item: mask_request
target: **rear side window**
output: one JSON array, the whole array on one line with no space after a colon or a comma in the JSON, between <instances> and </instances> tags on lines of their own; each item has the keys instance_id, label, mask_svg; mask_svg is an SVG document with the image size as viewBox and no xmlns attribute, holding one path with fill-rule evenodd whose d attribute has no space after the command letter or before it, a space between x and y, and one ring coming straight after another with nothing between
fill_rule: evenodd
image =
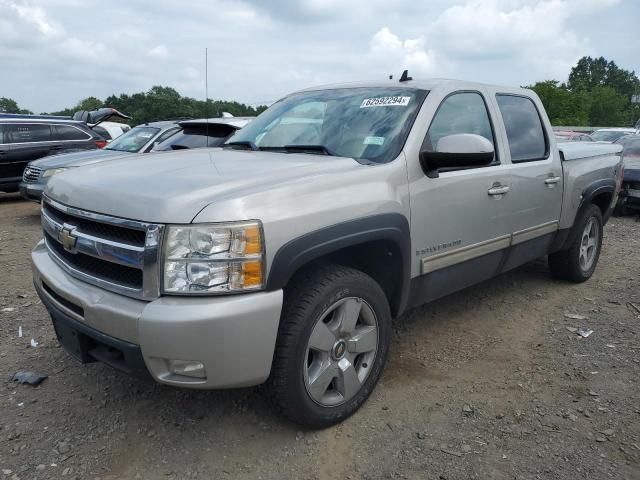
<instances>
[{"instance_id":1,"label":"rear side window","mask_svg":"<svg viewBox=\"0 0 640 480\"><path fill-rule=\"evenodd\" d=\"M56 125L55 127L57 132L56 139L59 140L87 140L91 138L87 133L83 131L76 127L68 125Z\"/></svg>"},{"instance_id":2,"label":"rear side window","mask_svg":"<svg viewBox=\"0 0 640 480\"><path fill-rule=\"evenodd\" d=\"M51 126L44 124L24 124L23 123L11 125L10 127L11 143L28 143L50 141L52 140Z\"/></svg>"},{"instance_id":3,"label":"rear side window","mask_svg":"<svg viewBox=\"0 0 640 480\"><path fill-rule=\"evenodd\" d=\"M5 134L6 126L1 124L0 125L0 144L8 143L8 140L5 139Z\"/></svg>"},{"instance_id":4,"label":"rear side window","mask_svg":"<svg viewBox=\"0 0 640 480\"><path fill-rule=\"evenodd\" d=\"M543 126L537 109L532 100L526 97L511 95L497 95L496 98L504 122L511 155L512 163L540 160L548 158L548 148Z\"/></svg>"}]
</instances>

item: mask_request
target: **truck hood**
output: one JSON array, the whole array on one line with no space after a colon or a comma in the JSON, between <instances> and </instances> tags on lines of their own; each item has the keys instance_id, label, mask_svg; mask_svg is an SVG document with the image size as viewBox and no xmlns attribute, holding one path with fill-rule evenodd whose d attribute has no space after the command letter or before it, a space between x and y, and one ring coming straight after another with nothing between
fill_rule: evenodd
<instances>
[{"instance_id":1,"label":"truck hood","mask_svg":"<svg viewBox=\"0 0 640 480\"><path fill-rule=\"evenodd\" d=\"M131 155L131 153L113 150L97 149L93 150L88 150L51 156L30 162L30 165L38 167L44 170L55 168L70 167L76 167L95 163Z\"/></svg>"},{"instance_id":2,"label":"truck hood","mask_svg":"<svg viewBox=\"0 0 640 480\"><path fill-rule=\"evenodd\" d=\"M311 154L288 154L276 152L264 152L242 151L216 148L146 154L132 162L125 158L67 171L51 178L46 189L47 196L64 204L94 212L153 223L190 223L203 208L220 200L239 197L259 191L274 189L281 185L312 176L340 175L346 171L365 167L351 158L335 157Z\"/></svg>"}]
</instances>

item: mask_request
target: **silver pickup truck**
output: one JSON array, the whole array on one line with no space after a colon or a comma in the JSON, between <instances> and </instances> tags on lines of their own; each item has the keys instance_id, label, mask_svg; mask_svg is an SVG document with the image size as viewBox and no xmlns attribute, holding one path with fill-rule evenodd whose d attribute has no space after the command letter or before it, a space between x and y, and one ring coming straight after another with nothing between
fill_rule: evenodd
<instances>
[{"instance_id":1,"label":"silver pickup truck","mask_svg":"<svg viewBox=\"0 0 640 480\"><path fill-rule=\"evenodd\" d=\"M592 276L600 254L604 226L617 199L622 173L620 146L576 143L558 148L542 104L533 91L448 80L412 81L350 84L299 91L277 102L220 148L147 155L137 161L117 160L67 171L50 179L42 203L43 239L32 252L35 287L52 318L59 341L71 355L83 362L101 361L123 371L177 387L213 389L266 384L266 392L277 408L292 420L313 427L324 427L345 419L362 405L380 378L388 354L392 320L410 308L454 292L548 254L552 276L579 283Z\"/></svg>"}]
</instances>

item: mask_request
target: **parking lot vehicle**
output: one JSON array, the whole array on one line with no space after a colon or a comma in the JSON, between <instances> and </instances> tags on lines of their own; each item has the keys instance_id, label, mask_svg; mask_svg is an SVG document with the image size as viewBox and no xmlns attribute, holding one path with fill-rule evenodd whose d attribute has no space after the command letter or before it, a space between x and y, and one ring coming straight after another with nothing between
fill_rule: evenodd
<instances>
[{"instance_id":1,"label":"parking lot vehicle","mask_svg":"<svg viewBox=\"0 0 640 480\"><path fill-rule=\"evenodd\" d=\"M164 121L144 124L135 127L100 149L88 151L78 151L52 156L29 162L24 171L22 180L19 184L19 190L24 199L40 202L42 194L47 183L51 177L68 169L128 156L138 153L148 153L157 143L165 140L178 132L180 128L177 121Z\"/></svg>"},{"instance_id":2,"label":"parking lot vehicle","mask_svg":"<svg viewBox=\"0 0 640 480\"><path fill-rule=\"evenodd\" d=\"M101 361L130 374L148 376L166 385L205 389L240 387L265 383L272 404L292 420L315 428L343 421L363 404L380 378L389 350L392 320L408 309L487 279L547 254L553 276L575 282L585 281L593 274L599 257L604 226L616 202L622 170L619 145L572 143L558 148L540 99L530 90L448 80L408 81L337 85L300 91L280 100L237 133L220 149L187 150L148 155L136 162L114 161L57 174L49 183L42 204L43 239L32 252L34 286L51 316L61 345L82 362Z\"/></svg>"},{"instance_id":3,"label":"parking lot vehicle","mask_svg":"<svg viewBox=\"0 0 640 480\"><path fill-rule=\"evenodd\" d=\"M104 147L107 141L87 125L87 120L96 125L107 119L115 116L123 118L129 118L115 109L106 108L91 112L79 112L75 118L59 116L11 114L0 114L0 191L9 192L18 191L26 165L32 160L65 152L73 152L90 150Z\"/></svg>"},{"instance_id":4,"label":"parking lot vehicle","mask_svg":"<svg viewBox=\"0 0 640 480\"><path fill-rule=\"evenodd\" d=\"M166 151L195 148L216 147L221 145L234 133L239 129L245 126L254 117L231 117L229 118L218 118L208 119L186 120L179 122L181 130L174 135L163 142L157 144L152 151Z\"/></svg>"},{"instance_id":5,"label":"parking lot vehicle","mask_svg":"<svg viewBox=\"0 0 640 480\"><path fill-rule=\"evenodd\" d=\"M131 128L130 126L124 123L114 122L103 122L91 128L98 133L109 143L116 138L129 131Z\"/></svg>"},{"instance_id":6,"label":"parking lot vehicle","mask_svg":"<svg viewBox=\"0 0 640 480\"><path fill-rule=\"evenodd\" d=\"M567 131L553 131L554 135L557 142L583 141L587 141L589 142L594 140L587 134L579 132Z\"/></svg>"},{"instance_id":7,"label":"parking lot vehicle","mask_svg":"<svg viewBox=\"0 0 640 480\"><path fill-rule=\"evenodd\" d=\"M632 134L636 134L639 132L634 128L605 128L594 131L590 136L593 141L606 142L614 142L624 135Z\"/></svg>"},{"instance_id":8,"label":"parking lot vehicle","mask_svg":"<svg viewBox=\"0 0 640 480\"><path fill-rule=\"evenodd\" d=\"M616 141L623 146L624 172L622 186L615 213L619 215L626 215L638 210L640 210L640 135L628 135Z\"/></svg>"},{"instance_id":9,"label":"parking lot vehicle","mask_svg":"<svg viewBox=\"0 0 640 480\"><path fill-rule=\"evenodd\" d=\"M88 152L78 152L49 157L31 162L26 167L20 187L21 194L25 199L40 202L42 193L51 177L70 168L74 168L124 157L129 157L133 154L176 149L199 148L219 146L235 131L249 122L248 118L215 118L209 120L208 125L206 120L169 121L148 123L135 127L100 150L95 150Z\"/></svg>"}]
</instances>

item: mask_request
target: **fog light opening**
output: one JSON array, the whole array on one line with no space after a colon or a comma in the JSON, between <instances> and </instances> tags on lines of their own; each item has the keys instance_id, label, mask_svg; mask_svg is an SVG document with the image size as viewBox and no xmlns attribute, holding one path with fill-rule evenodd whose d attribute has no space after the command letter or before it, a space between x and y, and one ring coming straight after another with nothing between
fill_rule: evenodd
<instances>
[{"instance_id":1,"label":"fog light opening","mask_svg":"<svg viewBox=\"0 0 640 480\"><path fill-rule=\"evenodd\" d=\"M205 367L203 363L198 361L180 360L169 360L169 370L172 374L202 379L206 379L206 374Z\"/></svg>"}]
</instances>

